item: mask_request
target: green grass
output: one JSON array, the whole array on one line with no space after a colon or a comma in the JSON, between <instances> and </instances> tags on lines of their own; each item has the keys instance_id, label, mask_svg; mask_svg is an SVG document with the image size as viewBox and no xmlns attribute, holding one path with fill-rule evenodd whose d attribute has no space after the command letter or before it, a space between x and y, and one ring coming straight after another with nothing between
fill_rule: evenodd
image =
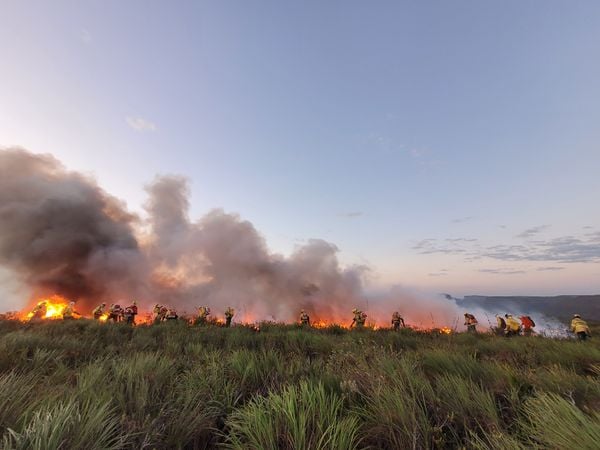
<instances>
[{"instance_id":1,"label":"green grass","mask_svg":"<svg viewBox=\"0 0 600 450\"><path fill-rule=\"evenodd\" d=\"M132 328L119 324L102 324L83 320L34 324L0 321L0 447L12 449L117 449L211 449L425 449L466 448L489 449L552 448L596 448L600 438L600 343L595 338L585 343L522 337L510 339L488 335L441 335L404 330L400 332L363 330L351 331L338 327L304 330L292 325L264 324L260 332L241 326L228 329L211 326L190 328L182 323Z\"/></svg>"}]
</instances>

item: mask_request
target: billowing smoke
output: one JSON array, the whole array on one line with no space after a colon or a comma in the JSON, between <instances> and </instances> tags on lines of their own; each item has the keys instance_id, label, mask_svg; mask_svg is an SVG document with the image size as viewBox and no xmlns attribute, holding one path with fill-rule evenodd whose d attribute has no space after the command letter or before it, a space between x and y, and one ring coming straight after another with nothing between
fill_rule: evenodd
<instances>
[{"instance_id":1,"label":"billowing smoke","mask_svg":"<svg viewBox=\"0 0 600 450\"><path fill-rule=\"evenodd\" d=\"M363 290L365 267L341 267L337 258L338 248L322 240L311 240L288 257L271 253L262 237L251 223L221 210L213 210L196 223L188 218L189 188L185 179L174 176L160 177L148 186L147 219L143 220L128 212L122 203L102 190L94 180L66 169L53 156L32 154L24 150L12 148L0 151L0 266L9 270L31 289L34 296L56 293L83 303L84 310L101 301L112 302L137 297L145 308L156 302L169 304L191 313L198 305L207 305L219 312L228 305L236 308L242 320L269 319L289 321L297 317L299 309L304 308L315 317L334 318L348 317L351 307L365 305Z\"/></svg>"},{"instance_id":2,"label":"billowing smoke","mask_svg":"<svg viewBox=\"0 0 600 450\"><path fill-rule=\"evenodd\" d=\"M352 308L357 307L367 312L371 323L388 327L392 311L399 310L409 324L423 328L446 326L462 330L463 308L457 299L415 293L400 287L393 287L387 292L365 294L364 286L368 268L363 266L341 267L337 257L338 249L333 244L317 239L310 240L287 257L270 252L264 239L251 223L220 209L212 210L197 222L189 218L189 187L186 179L178 176L157 177L147 188L146 216L142 218L128 212L122 202L102 190L93 179L65 169L55 158L12 148L0 151L0 277L5 306L12 305L19 286L27 286L29 294L21 306L39 296L57 294L79 301L78 309L87 314L96 303L124 303L135 298L146 311L155 303L166 304L192 314L199 305L208 305L219 316L228 305L237 309L236 320L247 321L263 320L296 321L300 309L305 309L313 319L349 324ZM495 325L494 311L476 309L471 312L478 316L481 330ZM557 328L556 324L540 319L540 328Z\"/></svg>"},{"instance_id":3,"label":"billowing smoke","mask_svg":"<svg viewBox=\"0 0 600 450\"><path fill-rule=\"evenodd\" d=\"M189 189L185 180L179 177L161 177L147 188L150 198L146 206L152 231L146 249L155 269L153 281L162 301L183 305L205 305L221 308L231 304L249 320L255 318L270 318L276 320L294 320L300 308L305 308L309 313L331 317L344 313L355 304L362 303L362 291L364 267L341 268L336 255L338 248L322 240L311 240L288 258L270 253L263 238L250 222L242 220L239 216L218 210L211 211L198 222L190 222L187 214Z\"/></svg>"},{"instance_id":4,"label":"billowing smoke","mask_svg":"<svg viewBox=\"0 0 600 450\"><path fill-rule=\"evenodd\" d=\"M68 297L88 301L119 292L131 292L136 290L138 280L132 276L130 268L144 266L144 260L133 231L136 218L128 213L118 200L102 191L92 180L77 173L67 171L56 159L47 155L34 155L20 149L9 149L0 152L0 264L13 272L37 295L59 293Z\"/></svg>"}]
</instances>

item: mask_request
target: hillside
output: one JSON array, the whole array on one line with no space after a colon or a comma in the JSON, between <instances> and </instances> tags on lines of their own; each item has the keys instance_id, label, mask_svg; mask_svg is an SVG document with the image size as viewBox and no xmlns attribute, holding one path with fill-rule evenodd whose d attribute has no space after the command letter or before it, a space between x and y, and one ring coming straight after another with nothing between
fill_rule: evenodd
<instances>
[{"instance_id":1,"label":"hillside","mask_svg":"<svg viewBox=\"0 0 600 450\"><path fill-rule=\"evenodd\" d=\"M488 296L473 295L466 296L462 299L454 299L458 305L467 309L472 308L482 308L491 311L495 311L518 312L525 311L533 314L538 313L564 320L570 319L572 315L576 313L589 320L600 321L600 295L565 295L548 297L538 296Z\"/></svg>"}]
</instances>

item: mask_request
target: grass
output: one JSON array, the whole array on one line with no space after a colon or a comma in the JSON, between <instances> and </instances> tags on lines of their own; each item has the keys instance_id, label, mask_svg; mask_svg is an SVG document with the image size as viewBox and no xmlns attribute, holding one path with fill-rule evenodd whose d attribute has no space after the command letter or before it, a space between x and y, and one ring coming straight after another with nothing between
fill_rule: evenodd
<instances>
[{"instance_id":1,"label":"grass","mask_svg":"<svg viewBox=\"0 0 600 450\"><path fill-rule=\"evenodd\" d=\"M421 449L466 448L489 449L551 448L596 448L600 438L600 342L594 339L584 343L535 337L504 338L490 335L443 335L411 331L361 330L352 332L339 327L303 330L291 325L266 324L259 333L249 327L188 327L181 323L132 328L119 324L100 324L85 320L32 324L0 320L0 447L12 449L113 449L212 449Z\"/></svg>"}]
</instances>

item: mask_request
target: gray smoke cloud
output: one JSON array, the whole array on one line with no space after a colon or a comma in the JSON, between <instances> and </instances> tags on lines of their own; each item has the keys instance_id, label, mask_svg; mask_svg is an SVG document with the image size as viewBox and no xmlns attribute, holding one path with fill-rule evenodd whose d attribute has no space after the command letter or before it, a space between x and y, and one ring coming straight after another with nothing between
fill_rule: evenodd
<instances>
[{"instance_id":1,"label":"gray smoke cloud","mask_svg":"<svg viewBox=\"0 0 600 450\"><path fill-rule=\"evenodd\" d=\"M136 218L127 212L120 202L100 189L93 180L76 173L67 171L56 159L48 155L35 155L21 149L11 148L0 152L0 264L13 272L37 295L57 293L73 298L88 301L118 292L136 290L130 267L143 267L143 258L133 231Z\"/></svg>"},{"instance_id":2,"label":"gray smoke cloud","mask_svg":"<svg viewBox=\"0 0 600 450\"><path fill-rule=\"evenodd\" d=\"M237 215L216 208L195 223L188 219L189 189L186 180L180 177L167 176L156 179L147 189L149 200L146 206L151 231L146 248L154 266L154 282L161 299L185 307L203 305L220 308L230 305L236 308L249 320L256 318L271 318L275 320L294 320L300 307L311 313L331 317L343 311L348 315L348 307L362 300L364 267L341 268L337 258L338 249L332 244L316 239L299 248L288 258L269 252L264 239L250 222L243 220Z\"/></svg>"},{"instance_id":3,"label":"gray smoke cloud","mask_svg":"<svg viewBox=\"0 0 600 450\"><path fill-rule=\"evenodd\" d=\"M186 179L176 176L158 177L146 188L149 198L145 206L147 218L143 220L127 211L123 203L102 190L93 179L66 169L53 156L33 154L18 148L0 150L0 266L7 269L29 287L34 295L59 294L80 301L87 309L101 301L114 302L137 297L146 308L153 303L165 303L190 312L200 305L207 305L219 312L228 305L237 308L241 319L251 320L268 318L287 321L296 319L299 308L306 308L310 314L329 318L347 316L350 308L364 303L363 286L366 267L342 267L337 259L338 248L322 240L311 240L288 257L270 253L264 239L250 222L218 209L211 211L196 222L189 219L189 187Z\"/></svg>"}]
</instances>

